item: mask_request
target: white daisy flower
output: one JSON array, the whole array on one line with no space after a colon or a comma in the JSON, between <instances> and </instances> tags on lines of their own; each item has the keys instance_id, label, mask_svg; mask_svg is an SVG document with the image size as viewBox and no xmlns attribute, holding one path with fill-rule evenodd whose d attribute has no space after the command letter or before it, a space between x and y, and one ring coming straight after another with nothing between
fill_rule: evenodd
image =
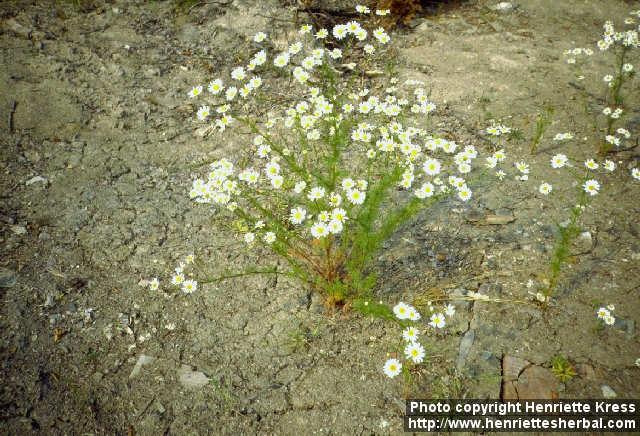
<instances>
[{"instance_id":1,"label":"white daisy flower","mask_svg":"<svg viewBox=\"0 0 640 436\"><path fill-rule=\"evenodd\" d=\"M589 160L585 161L585 167L591 170L595 170L599 168L599 166L595 161L594 159L587 159Z\"/></svg>"},{"instance_id":2,"label":"white daisy flower","mask_svg":"<svg viewBox=\"0 0 640 436\"><path fill-rule=\"evenodd\" d=\"M185 281L185 277L183 273L182 275L182 272L177 272L176 270L176 275L175 273L172 277L171 283L174 285L180 285Z\"/></svg>"},{"instance_id":3,"label":"white daisy flower","mask_svg":"<svg viewBox=\"0 0 640 436\"><path fill-rule=\"evenodd\" d=\"M392 358L387 360L383 368L383 372L390 378L394 378L396 376L401 372L402 368L402 364L396 359Z\"/></svg>"},{"instance_id":4,"label":"white daisy flower","mask_svg":"<svg viewBox=\"0 0 640 436\"><path fill-rule=\"evenodd\" d=\"M411 359L415 363L421 363L424 359L425 355L425 351L423 346L416 342L411 342L405 346L404 352L407 359Z\"/></svg>"},{"instance_id":5,"label":"white daisy flower","mask_svg":"<svg viewBox=\"0 0 640 436\"><path fill-rule=\"evenodd\" d=\"M416 197L422 199L433 196L435 191L434 185L429 182L425 182L427 183L423 183L421 187L417 190L415 192Z\"/></svg>"},{"instance_id":6,"label":"white daisy flower","mask_svg":"<svg viewBox=\"0 0 640 436\"><path fill-rule=\"evenodd\" d=\"M264 236L263 237L263 241L268 244L271 244L276 241L276 236L274 232L266 232Z\"/></svg>"},{"instance_id":7,"label":"white daisy flower","mask_svg":"<svg viewBox=\"0 0 640 436\"><path fill-rule=\"evenodd\" d=\"M194 280L185 280L182 284L182 291L185 293L190 294L196 291L198 283Z\"/></svg>"},{"instance_id":8,"label":"white daisy flower","mask_svg":"<svg viewBox=\"0 0 640 436\"><path fill-rule=\"evenodd\" d=\"M423 170L426 174L430 176L434 176L439 174L441 170L441 164L439 160L433 158L429 158L424 162L423 166Z\"/></svg>"},{"instance_id":9,"label":"white daisy flower","mask_svg":"<svg viewBox=\"0 0 640 436\"><path fill-rule=\"evenodd\" d=\"M583 184L583 188L585 192L592 196L598 194L600 188L600 184L595 180L591 179L592 180L588 180Z\"/></svg>"},{"instance_id":10,"label":"white daisy flower","mask_svg":"<svg viewBox=\"0 0 640 436\"><path fill-rule=\"evenodd\" d=\"M448 304L445 308L445 312L446 316L452 317L455 313L456 312L455 308L452 304Z\"/></svg>"},{"instance_id":11,"label":"white daisy flower","mask_svg":"<svg viewBox=\"0 0 640 436\"><path fill-rule=\"evenodd\" d=\"M279 55L275 57L273 63L276 67L281 68L285 67L289 62L290 58L290 56L288 52L284 52L279 54Z\"/></svg>"},{"instance_id":12,"label":"white daisy flower","mask_svg":"<svg viewBox=\"0 0 640 436\"><path fill-rule=\"evenodd\" d=\"M402 320L404 319L408 319L410 311L412 307L406 303L400 302L393 307L393 311L395 315L397 318Z\"/></svg>"},{"instance_id":13,"label":"white daisy flower","mask_svg":"<svg viewBox=\"0 0 640 436\"><path fill-rule=\"evenodd\" d=\"M223 81L220 79L215 79L209 83L208 88L209 92L210 92L215 95L219 94L223 89L224 88Z\"/></svg>"},{"instance_id":14,"label":"white daisy flower","mask_svg":"<svg viewBox=\"0 0 640 436\"><path fill-rule=\"evenodd\" d=\"M435 328L441 328L445 327L446 323L445 320L445 316L441 313L435 313L431 315L429 325L430 325Z\"/></svg>"},{"instance_id":15,"label":"white daisy flower","mask_svg":"<svg viewBox=\"0 0 640 436\"><path fill-rule=\"evenodd\" d=\"M318 200L324 197L325 193L325 189L322 187L313 187L309 192L307 195L307 198L312 201Z\"/></svg>"},{"instance_id":16,"label":"white daisy flower","mask_svg":"<svg viewBox=\"0 0 640 436\"><path fill-rule=\"evenodd\" d=\"M306 211L303 207L299 207L291 209L289 219L291 223L298 225L302 223L305 220L306 216Z\"/></svg>"},{"instance_id":17,"label":"white daisy flower","mask_svg":"<svg viewBox=\"0 0 640 436\"><path fill-rule=\"evenodd\" d=\"M202 93L203 87L201 86L195 86L190 90L188 94L190 98L192 98L196 97Z\"/></svg>"},{"instance_id":18,"label":"white daisy flower","mask_svg":"<svg viewBox=\"0 0 640 436\"><path fill-rule=\"evenodd\" d=\"M235 68L231 71L231 77L235 80L239 80L237 81L244 80L246 77L246 73L244 69L244 67L240 66Z\"/></svg>"},{"instance_id":19,"label":"white daisy flower","mask_svg":"<svg viewBox=\"0 0 640 436\"><path fill-rule=\"evenodd\" d=\"M255 234L252 232L247 232L246 234L245 232L244 239L245 243L250 244L254 242L255 238Z\"/></svg>"},{"instance_id":20,"label":"white daisy flower","mask_svg":"<svg viewBox=\"0 0 640 436\"><path fill-rule=\"evenodd\" d=\"M408 319L412 321L418 321L421 317L420 313L414 308L412 306L409 310Z\"/></svg>"},{"instance_id":21,"label":"white daisy flower","mask_svg":"<svg viewBox=\"0 0 640 436\"><path fill-rule=\"evenodd\" d=\"M310 230L313 237L317 239L321 238L327 235L329 232L328 228L326 224L322 222L317 222L312 225L311 230Z\"/></svg>"},{"instance_id":22,"label":"white daisy flower","mask_svg":"<svg viewBox=\"0 0 640 436\"><path fill-rule=\"evenodd\" d=\"M208 118L210 114L210 108L208 105L204 105L199 108L197 112L197 118L202 121L206 120L207 116Z\"/></svg>"},{"instance_id":23,"label":"white daisy flower","mask_svg":"<svg viewBox=\"0 0 640 436\"><path fill-rule=\"evenodd\" d=\"M418 338L420 331L416 328L412 326L405 328L402 333L402 336L405 341L410 342L416 342Z\"/></svg>"},{"instance_id":24,"label":"white daisy flower","mask_svg":"<svg viewBox=\"0 0 640 436\"><path fill-rule=\"evenodd\" d=\"M552 185L548 184L550 183L543 182L539 187L539 192L544 195L548 195L552 190Z\"/></svg>"},{"instance_id":25,"label":"white daisy flower","mask_svg":"<svg viewBox=\"0 0 640 436\"><path fill-rule=\"evenodd\" d=\"M335 219L332 219L328 224L328 229L330 233L335 234L342 232L343 228L343 222Z\"/></svg>"},{"instance_id":26,"label":"white daisy flower","mask_svg":"<svg viewBox=\"0 0 640 436\"><path fill-rule=\"evenodd\" d=\"M157 277L156 277L149 281L149 289L152 291L157 291L159 288L159 281Z\"/></svg>"},{"instance_id":27,"label":"white daisy flower","mask_svg":"<svg viewBox=\"0 0 640 436\"><path fill-rule=\"evenodd\" d=\"M567 156L563 154L557 154L553 156L551 160L551 164L552 168L561 168L565 166L567 164L568 160Z\"/></svg>"},{"instance_id":28,"label":"white daisy flower","mask_svg":"<svg viewBox=\"0 0 640 436\"><path fill-rule=\"evenodd\" d=\"M347 192L347 198L352 204L359 205L364 203L366 197L365 193L359 190L355 189L352 189Z\"/></svg>"},{"instance_id":29,"label":"white daisy flower","mask_svg":"<svg viewBox=\"0 0 640 436\"><path fill-rule=\"evenodd\" d=\"M465 185L464 187L458 190L458 196L461 200L466 202L467 201L472 197L472 191Z\"/></svg>"},{"instance_id":30,"label":"white daisy flower","mask_svg":"<svg viewBox=\"0 0 640 436\"><path fill-rule=\"evenodd\" d=\"M312 30L312 26L308 24L305 24L301 26L299 30L299 33L303 35L304 34L310 33Z\"/></svg>"}]
</instances>

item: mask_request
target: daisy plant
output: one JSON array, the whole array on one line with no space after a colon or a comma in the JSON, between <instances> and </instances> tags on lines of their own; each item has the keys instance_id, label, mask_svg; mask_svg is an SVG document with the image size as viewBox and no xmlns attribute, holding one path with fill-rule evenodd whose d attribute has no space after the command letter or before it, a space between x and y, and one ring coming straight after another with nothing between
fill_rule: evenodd
<instances>
[{"instance_id":1,"label":"daisy plant","mask_svg":"<svg viewBox=\"0 0 640 436\"><path fill-rule=\"evenodd\" d=\"M266 33L260 32L252 39L255 49L247 63L230 68L230 77L215 77L207 84L197 84L187 94L198 104L197 120L222 134L237 132L247 139L232 155L223 156L211 163L209 173L195 179L189 194L193 201L211 209L225 220L236 223L235 232L251 251L261 245L283 259L286 267L251 268L247 273L273 273L293 277L324 296L328 306L349 305L390 319L390 309L361 304L370 297L377 278L371 266L382 245L400 225L439 200L450 196L454 202L467 202L472 196L471 181L498 166L506 157L503 150L495 150L476 168L480 152L472 145L462 145L429 129L431 118L438 109L421 83L369 74L373 64L386 58L390 37L383 27L368 28L356 20L327 29L314 29L309 25L303 25L288 45L275 48ZM201 277L199 283L208 283L244 274L234 272L214 277Z\"/></svg>"},{"instance_id":2,"label":"daisy plant","mask_svg":"<svg viewBox=\"0 0 640 436\"><path fill-rule=\"evenodd\" d=\"M597 42L597 51L604 53L611 53L614 58L613 67L603 76L601 81L606 89L603 99L603 106L599 115L605 118L604 138L599 144L599 154L604 155L611 152L623 150L630 146L623 144L630 139L630 134L626 129L617 127L630 109L626 108L625 93L629 90L637 90L639 86L635 83L636 69L633 61L637 62L640 45L639 33L640 27L637 22L640 17L640 11L632 11L630 15L625 21L625 30L616 30L612 21L608 21L604 24L601 38ZM594 54L594 50L590 48L574 48L565 51L565 55L569 64L578 66L584 62L578 62L578 58L584 59ZM583 80L582 69L578 68L578 79Z\"/></svg>"},{"instance_id":3,"label":"daisy plant","mask_svg":"<svg viewBox=\"0 0 640 436\"><path fill-rule=\"evenodd\" d=\"M547 304L557 290L563 266L571 256L571 245L581 232L579 221L583 213L602 189L602 180L607 174L615 171L618 165L612 160L603 158L610 152L624 150L622 143L632 137L631 132L625 128L618 126L624 112L622 108L623 100L622 87L634 76L634 67L628 62L633 50L639 48L638 29L630 29L620 32L616 32L611 21L606 21L602 38L596 43L600 51L611 51L615 53L616 61L615 74L610 74L604 77L608 90L605 100L608 104L602 112L607 118L604 140L599 149L601 156L595 156L582 162L573 162L562 152L551 157L550 164L554 170L565 168L569 173L577 189L576 194L571 201L574 205L570 210L568 219L558 225L558 234L550 260L546 284L541 291L537 293L537 299ZM569 64L576 64L576 56L593 56L594 50L586 48L575 48L565 52ZM561 145L574 139L573 133L557 133L553 140ZM539 193L547 197L552 191L552 185L543 181L539 186ZM640 179L640 169L631 168L632 179ZM635 25L635 19L631 18L624 21L626 25ZM630 15L640 17L640 11L634 11Z\"/></svg>"},{"instance_id":4,"label":"daisy plant","mask_svg":"<svg viewBox=\"0 0 640 436\"><path fill-rule=\"evenodd\" d=\"M391 309L395 320L402 330L398 343L397 349L394 353L389 353L389 357L383 366L382 370L387 377L392 378L402 374L405 382L405 396L409 396L408 388L411 384L412 373L428 360L427 351L420 341L423 325L420 321L422 317L418 310L410 304L400 302ZM452 317L455 313L455 307L449 303L441 311L437 311L433 306L429 305L431 313L429 321L424 327L438 331L445 327L447 317Z\"/></svg>"}]
</instances>

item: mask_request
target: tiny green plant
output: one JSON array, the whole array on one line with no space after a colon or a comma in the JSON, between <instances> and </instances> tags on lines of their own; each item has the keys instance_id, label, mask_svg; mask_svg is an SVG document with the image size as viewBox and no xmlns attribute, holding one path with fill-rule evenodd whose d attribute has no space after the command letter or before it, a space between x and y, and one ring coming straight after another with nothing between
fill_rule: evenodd
<instances>
[{"instance_id":1,"label":"tiny green plant","mask_svg":"<svg viewBox=\"0 0 640 436\"><path fill-rule=\"evenodd\" d=\"M618 151L625 148L624 142L630 139L630 132L624 128L618 126L630 108L625 109L626 93L630 90L637 90L637 86L629 86L636 74L632 59L636 51L640 46L640 42L634 18L628 17L625 21L626 28L620 32L615 29L613 22L608 21L604 24L602 37L597 43L597 47L601 53L612 53L614 59L612 71L601 78L606 88L603 99L603 108L599 114L605 118L605 137L599 142L598 151L602 156L613 151ZM581 64L583 59L594 55L594 50L590 48L575 48L564 51L567 58L567 63L578 66L578 79L583 80ZM630 14L638 17L638 12L634 11Z\"/></svg>"},{"instance_id":2,"label":"tiny green plant","mask_svg":"<svg viewBox=\"0 0 640 436\"><path fill-rule=\"evenodd\" d=\"M320 331L319 327L310 328L301 324L298 327L292 330L288 333L287 345L290 350L294 352L303 350L309 347L310 343L315 339L317 339L320 335Z\"/></svg>"},{"instance_id":3,"label":"tiny green plant","mask_svg":"<svg viewBox=\"0 0 640 436\"><path fill-rule=\"evenodd\" d=\"M575 367L564 357L559 355L552 358L552 370L553 374L557 377L559 381L565 383L571 380L576 374Z\"/></svg>"},{"instance_id":4,"label":"tiny green plant","mask_svg":"<svg viewBox=\"0 0 640 436\"><path fill-rule=\"evenodd\" d=\"M554 110L552 106L546 106L543 110L538 113L536 120L535 130L532 138L530 146L530 151L532 155L537 153L538 146L545 132L550 125L553 119Z\"/></svg>"}]
</instances>

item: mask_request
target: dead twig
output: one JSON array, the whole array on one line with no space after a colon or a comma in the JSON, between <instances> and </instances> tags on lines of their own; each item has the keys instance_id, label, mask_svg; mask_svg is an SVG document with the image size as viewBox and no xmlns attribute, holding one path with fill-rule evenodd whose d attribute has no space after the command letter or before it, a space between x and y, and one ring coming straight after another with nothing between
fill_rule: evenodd
<instances>
[{"instance_id":1,"label":"dead twig","mask_svg":"<svg viewBox=\"0 0 640 436\"><path fill-rule=\"evenodd\" d=\"M17 101L13 100L11 104L11 108L9 112L8 119L8 125L9 131L10 133L14 133L14 116L17 106Z\"/></svg>"},{"instance_id":2,"label":"dead twig","mask_svg":"<svg viewBox=\"0 0 640 436\"><path fill-rule=\"evenodd\" d=\"M211 4L216 4L222 6L226 6L228 5L233 1L231 0L227 1L206 1L196 3L190 7L187 13L190 14L193 9L199 6L201 6Z\"/></svg>"}]
</instances>

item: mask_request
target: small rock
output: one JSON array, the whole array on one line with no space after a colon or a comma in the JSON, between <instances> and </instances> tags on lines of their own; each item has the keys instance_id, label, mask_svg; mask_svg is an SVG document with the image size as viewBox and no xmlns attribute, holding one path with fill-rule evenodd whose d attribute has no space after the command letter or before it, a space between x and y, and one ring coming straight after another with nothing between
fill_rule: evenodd
<instances>
[{"instance_id":1,"label":"small rock","mask_svg":"<svg viewBox=\"0 0 640 436\"><path fill-rule=\"evenodd\" d=\"M465 219L469 222L473 222L474 223L482 221L484 217L484 213L481 211L477 209L473 209L469 211L464 215Z\"/></svg>"},{"instance_id":2,"label":"small rock","mask_svg":"<svg viewBox=\"0 0 640 436\"><path fill-rule=\"evenodd\" d=\"M84 315L84 319L83 319L85 324L88 324L92 322L94 315L94 309L90 308L86 308L88 309L85 309L83 315Z\"/></svg>"},{"instance_id":3,"label":"small rock","mask_svg":"<svg viewBox=\"0 0 640 436\"><path fill-rule=\"evenodd\" d=\"M17 235L23 235L27 233L27 230L25 226L18 225L14 225L10 227L10 228L13 233Z\"/></svg>"},{"instance_id":4,"label":"small rock","mask_svg":"<svg viewBox=\"0 0 640 436\"><path fill-rule=\"evenodd\" d=\"M120 313L119 315L119 319L121 327L124 328L129 327L131 324L131 318L129 315L129 314L124 313Z\"/></svg>"},{"instance_id":5,"label":"small rock","mask_svg":"<svg viewBox=\"0 0 640 436\"><path fill-rule=\"evenodd\" d=\"M501 2L492 7L493 11L494 10L502 12L507 12L512 10L514 6L511 2Z\"/></svg>"},{"instance_id":6,"label":"small rock","mask_svg":"<svg viewBox=\"0 0 640 436\"><path fill-rule=\"evenodd\" d=\"M26 187L27 186L37 183L43 183L46 185L48 182L49 181L45 178L41 176L35 176L25 182Z\"/></svg>"},{"instance_id":7,"label":"small rock","mask_svg":"<svg viewBox=\"0 0 640 436\"><path fill-rule=\"evenodd\" d=\"M460 288L455 288L451 294L452 299L455 306L461 309L465 310L469 310L472 305L472 301L462 300L456 301L456 298L461 298L467 296L467 290Z\"/></svg>"},{"instance_id":8,"label":"small rock","mask_svg":"<svg viewBox=\"0 0 640 436\"><path fill-rule=\"evenodd\" d=\"M39 162L41 159L40 153L37 152L39 151L33 150L27 150L23 152L25 156L30 162L35 163ZM37 176L33 178L35 179L41 176ZM37 180L35 181L40 181L38 180Z\"/></svg>"},{"instance_id":9,"label":"small rock","mask_svg":"<svg viewBox=\"0 0 640 436\"><path fill-rule=\"evenodd\" d=\"M166 410L162 403L160 401L156 400L155 404L155 408L158 413L163 415Z\"/></svg>"},{"instance_id":10,"label":"small rock","mask_svg":"<svg viewBox=\"0 0 640 436\"><path fill-rule=\"evenodd\" d=\"M11 216L0 213L0 221L5 222L3 223L9 224L11 225L15 223L15 219L12 217Z\"/></svg>"},{"instance_id":11,"label":"small rock","mask_svg":"<svg viewBox=\"0 0 640 436\"><path fill-rule=\"evenodd\" d=\"M179 381L181 385L187 388L200 388L208 384L210 380L203 372L197 371L193 371L190 366L186 365L182 365L178 371Z\"/></svg>"},{"instance_id":12,"label":"small rock","mask_svg":"<svg viewBox=\"0 0 640 436\"><path fill-rule=\"evenodd\" d=\"M635 331L635 321L633 320L627 320L620 318L615 318L614 328L616 328L625 332L630 337L634 335Z\"/></svg>"},{"instance_id":13,"label":"small rock","mask_svg":"<svg viewBox=\"0 0 640 436\"><path fill-rule=\"evenodd\" d=\"M612 399L617 397L617 393L610 387L607 385L602 385L601 388L603 397L607 399Z\"/></svg>"},{"instance_id":14,"label":"small rock","mask_svg":"<svg viewBox=\"0 0 640 436\"><path fill-rule=\"evenodd\" d=\"M44 305L45 308L52 307L55 305L55 298L53 294L47 294Z\"/></svg>"},{"instance_id":15,"label":"small rock","mask_svg":"<svg viewBox=\"0 0 640 436\"><path fill-rule=\"evenodd\" d=\"M321 295L320 294L316 292L312 292L311 295L311 300L309 306L309 312L318 314L322 314L324 313L326 309Z\"/></svg>"},{"instance_id":16,"label":"small rock","mask_svg":"<svg viewBox=\"0 0 640 436\"><path fill-rule=\"evenodd\" d=\"M489 351L485 350L480 353L480 358L485 361L491 366L493 367L500 368L501 363L499 357L497 356L493 353Z\"/></svg>"},{"instance_id":17,"label":"small rock","mask_svg":"<svg viewBox=\"0 0 640 436\"><path fill-rule=\"evenodd\" d=\"M17 276L15 272L11 270L4 268L0 268L0 288L9 288L15 285L17 281Z\"/></svg>"},{"instance_id":18,"label":"small rock","mask_svg":"<svg viewBox=\"0 0 640 436\"><path fill-rule=\"evenodd\" d=\"M204 138L210 135L214 130L214 129L213 125L208 125L199 128L194 131L194 136L202 138Z\"/></svg>"},{"instance_id":19,"label":"small rock","mask_svg":"<svg viewBox=\"0 0 640 436\"><path fill-rule=\"evenodd\" d=\"M504 225L512 222L515 221L515 217L512 215L488 215L485 219L486 224L491 225Z\"/></svg>"},{"instance_id":20,"label":"small rock","mask_svg":"<svg viewBox=\"0 0 640 436\"><path fill-rule=\"evenodd\" d=\"M465 334L462 339L460 343L459 350L459 354L456 363L456 368L460 371L464 367L470 350L475 338L475 330L469 329Z\"/></svg>"},{"instance_id":21,"label":"small rock","mask_svg":"<svg viewBox=\"0 0 640 436\"><path fill-rule=\"evenodd\" d=\"M523 359L517 357L505 355L503 359L502 365L503 371L503 377L504 381L513 381L517 380L521 373L527 366L531 365L531 363Z\"/></svg>"},{"instance_id":22,"label":"small rock","mask_svg":"<svg viewBox=\"0 0 640 436\"><path fill-rule=\"evenodd\" d=\"M5 21L5 28L20 36L27 38L31 37L32 29L24 26L13 19L9 19Z\"/></svg>"},{"instance_id":23,"label":"small rock","mask_svg":"<svg viewBox=\"0 0 640 436\"><path fill-rule=\"evenodd\" d=\"M556 399L558 396L558 382L555 376L549 369L534 365L524 369L522 373L514 384L518 395L518 399Z\"/></svg>"},{"instance_id":24,"label":"small rock","mask_svg":"<svg viewBox=\"0 0 640 436\"><path fill-rule=\"evenodd\" d=\"M143 354L141 355L140 355L134 367L129 376L130 379L137 377L140 373L143 366L150 364L156 359L152 356L148 356Z\"/></svg>"},{"instance_id":25,"label":"small rock","mask_svg":"<svg viewBox=\"0 0 640 436\"><path fill-rule=\"evenodd\" d=\"M144 76L147 78L151 78L162 75L160 69L156 68L149 68L144 71Z\"/></svg>"},{"instance_id":26,"label":"small rock","mask_svg":"<svg viewBox=\"0 0 640 436\"><path fill-rule=\"evenodd\" d=\"M576 367L577 372L580 377L588 380L593 380L595 377L595 373L594 369L591 365L587 364L577 364Z\"/></svg>"},{"instance_id":27,"label":"small rock","mask_svg":"<svg viewBox=\"0 0 640 436\"><path fill-rule=\"evenodd\" d=\"M578 253L586 253L590 252L593 248L593 241L592 234L588 231L586 231L581 233L575 242L575 248Z\"/></svg>"},{"instance_id":28,"label":"small rock","mask_svg":"<svg viewBox=\"0 0 640 436\"><path fill-rule=\"evenodd\" d=\"M501 295L502 293L502 285L495 283L497 284L489 283L484 283L479 286L478 292L485 295Z\"/></svg>"}]
</instances>

